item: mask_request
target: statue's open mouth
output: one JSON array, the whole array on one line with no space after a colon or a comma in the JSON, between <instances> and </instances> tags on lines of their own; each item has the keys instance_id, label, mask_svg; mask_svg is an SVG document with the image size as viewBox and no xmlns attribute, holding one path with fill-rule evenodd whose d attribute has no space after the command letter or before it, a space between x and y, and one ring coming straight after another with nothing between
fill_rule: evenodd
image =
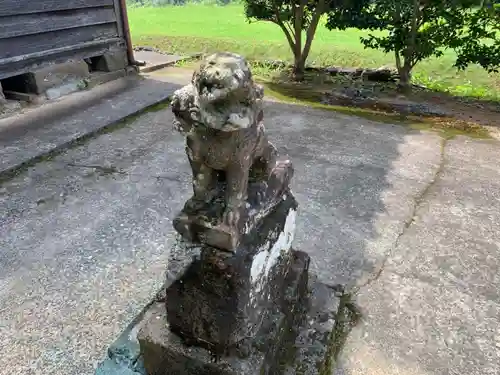
<instances>
[{"instance_id":1,"label":"statue's open mouth","mask_svg":"<svg viewBox=\"0 0 500 375\"><path fill-rule=\"evenodd\" d=\"M220 82L220 81L207 78L203 78L200 83L200 90L202 93L204 92L213 93L216 89L220 90L224 88L224 87Z\"/></svg>"},{"instance_id":2,"label":"statue's open mouth","mask_svg":"<svg viewBox=\"0 0 500 375\"><path fill-rule=\"evenodd\" d=\"M199 84L199 91L200 99L205 102L209 102L213 103L216 102L223 101L227 98L231 91L230 89L229 89L218 80L203 78Z\"/></svg>"}]
</instances>

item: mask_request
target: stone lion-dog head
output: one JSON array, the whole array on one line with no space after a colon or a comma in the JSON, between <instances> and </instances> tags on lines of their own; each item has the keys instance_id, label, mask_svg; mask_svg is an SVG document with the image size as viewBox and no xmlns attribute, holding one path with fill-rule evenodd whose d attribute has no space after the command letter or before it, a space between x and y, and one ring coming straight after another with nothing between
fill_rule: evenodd
<instances>
[{"instance_id":1,"label":"stone lion-dog head","mask_svg":"<svg viewBox=\"0 0 500 375\"><path fill-rule=\"evenodd\" d=\"M263 88L252 81L252 74L246 60L242 56L227 52L220 52L208 56L194 73L190 84L184 91L180 90L174 94L172 105L174 112L182 120L182 112L188 111L191 115L189 121L194 121L200 125L217 130L226 131L235 131L251 127L258 122L258 116L261 111L263 92ZM180 128L187 128L182 123Z\"/></svg>"}]
</instances>

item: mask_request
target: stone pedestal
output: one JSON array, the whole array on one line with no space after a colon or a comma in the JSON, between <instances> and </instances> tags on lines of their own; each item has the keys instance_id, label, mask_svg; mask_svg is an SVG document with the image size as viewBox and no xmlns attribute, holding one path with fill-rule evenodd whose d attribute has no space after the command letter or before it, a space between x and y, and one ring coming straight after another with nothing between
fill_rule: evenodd
<instances>
[{"instance_id":1,"label":"stone pedestal","mask_svg":"<svg viewBox=\"0 0 500 375\"><path fill-rule=\"evenodd\" d=\"M239 337L240 341L236 344L227 346L224 353L218 353L201 346L186 342L184 337L173 332L169 315L169 305L167 296L167 304L160 302L153 305L138 334L145 370L148 375L242 375L281 374L287 368L292 369L295 365L295 341L298 335L298 328L306 316L307 298L307 283L309 259L305 253L292 251L289 255L288 273L280 285L281 289L275 291L274 299L269 302L266 313L254 327L259 326L255 333L246 337Z\"/></svg>"},{"instance_id":2,"label":"stone pedestal","mask_svg":"<svg viewBox=\"0 0 500 375\"><path fill-rule=\"evenodd\" d=\"M310 375L329 374L330 358L335 341L333 336L338 303L333 290L317 282L309 283L309 257L305 252L292 250L297 204L289 190L270 213L263 218L255 228L243 236L240 244L234 253L199 243L194 243L181 239L171 253L167 271L167 280L162 294L152 306L140 325L137 337L146 375L286 375L299 374Z\"/></svg>"},{"instance_id":3,"label":"stone pedestal","mask_svg":"<svg viewBox=\"0 0 500 375\"><path fill-rule=\"evenodd\" d=\"M306 254L293 251L291 247L294 235L297 204L291 193L287 191L271 213L266 216L250 232L243 235L240 244L234 253L199 243L180 241L179 247L171 256L167 273L175 281L167 280L164 305L156 306L154 315L143 327L139 334L139 340L147 374L260 374L260 369L273 367L283 340L287 337L296 318L294 311L304 307L296 301L304 301L307 290L307 275L309 259ZM279 332L269 335L273 324ZM257 342L261 340L261 350L256 349ZM215 358L221 358L218 364L212 363Z\"/></svg>"},{"instance_id":4,"label":"stone pedestal","mask_svg":"<svg viewBox=\"0 0 500 375\"><path fill-rule=\"evenodd\" d=\"M137 341L140 347L139 351L126 361L140 363L141 370L136 370L137 365L126 365L127 369L134 369L133 375L321 375L331 374L334 363L334 354L339 350L343 332L337 320L339 309L339 299L331 288L308 276L309 257L305 253L292 250L290 254L290 262L287 275L278 294L269 306L268 313L254 336L241 340L238 344L227 347L224 353L218 353L201 346L186 342L184 337L173 332L168 317L165 294L159 296L145 313L141 321L125 335L127 340ZM124 344L122 339L118 344L125 348L132 347L131 343ZM110 364L117 363L117 356L108 360ZM111 375L111 372L103 372L98 375ZM131 334L137 332L137 339Z\"/></svg>"},{"instance_id":5,"label":"stone pedestal","mask_svg":"<svg viewBox=\"0 0 500 375\"><path fill-rule=\"evenodd\" d=\"M273 302L278 299L281 292L292 261L292 251L291 247L294 235L297 204L291 193L285 193L281 201L270 214L263 219L252 231L243 235L240 244L234 253L197 243L185 243L186 247L200 246L200 252L181 277L166 289L167 313L171 330L180 334L188 342L205 347L215 352L221 352L245 339L254 337L265 319Z\"/></svg>"},{"instance_id":6,"label":"stone pedestal","mask_svg":"<svg viewBox=\"0 0 500 375\"><path fill-rule=\"evenodd\" d=\"M187 344L183 338L170 330L166 307L166 289L162 288L156 297L108 349L106 359L98 365L95 375L203 375L207 374L256 375L332 375L332 369L346 334L345 318L346 308L332 288L317 281L313 275L308 275L309 258L305 253L292 250L289 271L279 297L272 304L267 318L263 322L255 337L243 341L227 350L225 354L218 354L201 346ZM178 259L180 264L176 272L182 270L185 259ZM197 254L195 249L191 254Z\"/></svg>"}]
</instances>

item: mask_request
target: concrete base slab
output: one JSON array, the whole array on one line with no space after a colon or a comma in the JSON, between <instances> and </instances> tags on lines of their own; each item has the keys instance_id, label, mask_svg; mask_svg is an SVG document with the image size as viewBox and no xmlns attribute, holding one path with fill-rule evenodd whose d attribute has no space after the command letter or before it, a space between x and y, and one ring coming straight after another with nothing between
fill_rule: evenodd
<instances>
[{"instance_id":1,"label":"concrete base slab","mask_svg":"<svg viewBox=\"0 0 500 375\"><path fill-rule=\"evenodd\" d=\"M312 267L325 283L332 285L359 280L381 263L386 254L402 258L389 269L357 298L366 321L354 329L339 363L342 375L411 374L425 375L458 374L499 374L495 336L498 330L499 250L498 228L500 187L499 142L457 138L447 143L445 168L433 189L425 189L433 180L440 163L441 143L439 136L317 109L265 101L266 125L271 137L293 161L297 171L292 187L301 206L295 246L309 250ZM95 362L101 360L110 344L160 288L169 251L174 242L171 220L192 192L190 184L192 176L186 159L184 139L171 129L172 113L167 107L161 111L151 111L122 126L25 170L0 186L0 303L3 308L0 329L0 347L10 348L0 354L0 374L93 374ZM415 198L420 202L419 216L402 238L396 239L412 217ZM101 110L123 110L121 91L116 88L116 102L107 103ZM418 274L419 282L394 276L393 271ZM96 121L103 113L86 114L87 121ZM171 80L173 76L157 74L155 80ZM144 100L140 90L133 91L140 101ZM423 190L438 195L421 197ZM376 373L373 363L381 365ZM450 293L452 281L456 292Z\"/></svg>"},{"instance_id":2,"label":"concrete base slab","mask_svg":"<svg viewBox=\"0 0 500 375\"><path fill-rule=\"evenodd\" d=\"M135 58L139 61L145 61L146 65L139 68L142 73L150 72L164 68L173 65L178 62L184 60L191 58L191 56L184 55L184 56L179 55L175 55L163 54L157 52L151 51L141 50L134 53Z\"/></svg>"},{"instance_id":3,"label":"concrete base slab","mask_svg":"<svg viewBox=\"0 0 500 375\"><path fill-rule=\"evenodd\" d=\"M11 91L7 90L4 93L8 99L39 105L43 103L47 100L54 100L79 91L90 88L130 75L138 73L134 70L121 69L116 71L108 72L102 72L98 71L90 73L90 75L81 79L73 79L61 84L47 89L44 93L40 94Z\"/></svg>"},{"instance_id":4,"label":"concrete base slab","mask_svg":"<svg viewBox=\"0 0 500 375\"><path fill-rule=\"evenodd\" d=\"M16 116L0 119L0 176L11 173L17 169L35 159L64 148L69 144L103 129L145 109L145 108L166 100L179 86L152 79L145 79L135 76L129 76L97 87L91 90L74 93L54 103L48 102L36 108L28 109Z\"/></svg>"},{"instance_id":5,"label":"concrete base slab","mask_svg":"<svg viewBox=\"0 0 500 375\"><path fill-rule=\"evenodd\" d=\"M153 71L148 73L144 73L144 76L149 77L154 79L163 80L184 86L190 83L192 76L193 70L190 68L185 68L173 66Z\"/></svg>"},{"instance_id":6,"label":"concrete base slab","mask_svg":"<svg viewBox=\"0 0 500 375\"><path fill-rule=\"evenodd\" d=\"M363 320L351 333L337 365L335 375L448 375L452 374L483 375L500 375L500 241L500 216L498 146L497 142L458 137L447 142L443 150L443 166L425 195L410 225L403 233L379 277L358 292L356 301L363 313Z\"/></svg>"}]
</instances>

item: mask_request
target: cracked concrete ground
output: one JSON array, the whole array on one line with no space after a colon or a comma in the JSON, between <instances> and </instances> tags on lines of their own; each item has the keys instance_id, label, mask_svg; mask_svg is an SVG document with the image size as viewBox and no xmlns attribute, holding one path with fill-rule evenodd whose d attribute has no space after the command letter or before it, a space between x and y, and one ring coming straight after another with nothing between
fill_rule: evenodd
<instances>
[{"instance_id":1,"label":"cracked concrete ground","mask_svg":"<svg viewBox=\"0 0 500 375\"><path fill-rule=\"evenodd\" d=\"M292 158L297 171L292 186L301 206L295 246L312 254L312 268L326 284L345 286L346 290L360 290L354 298L363 313L362 322L353 330L339 359L338 374L498 374L498 312L498 236L493 229L499 218L498 143L461 138L448 142L442 155L442 139L436 135L304 107L268 102L265 111L266 125L275 144ZM161 286L167 253L174 240L171 219L190 193L190 176L182 138L171 129L172 114L166 110L146 113L130 124L42 162L0 185L0 347L5 348L0 355L0 374L91 374L107 348Z\"/></svg>"},{"instance_id":2,"label":"cracked concrete ground","mask_svg":"<svg viewBox=\"0 0 500 375\"><path fill-rule=\"evenodd\" d=\"M498 229L500 222L500 168L498 164L499 146L497 142L472 140L461 136L448 142L444 147L442 166L417 208L412 222L404 232L389 257L379 278L360 290L356 297L357 302L364 314L362 321L351 333L339 361L336 375L405 375L450 374L491 375L500 373L500 267L499 254L500 237Z\"/></svg>"}]
</instances>

